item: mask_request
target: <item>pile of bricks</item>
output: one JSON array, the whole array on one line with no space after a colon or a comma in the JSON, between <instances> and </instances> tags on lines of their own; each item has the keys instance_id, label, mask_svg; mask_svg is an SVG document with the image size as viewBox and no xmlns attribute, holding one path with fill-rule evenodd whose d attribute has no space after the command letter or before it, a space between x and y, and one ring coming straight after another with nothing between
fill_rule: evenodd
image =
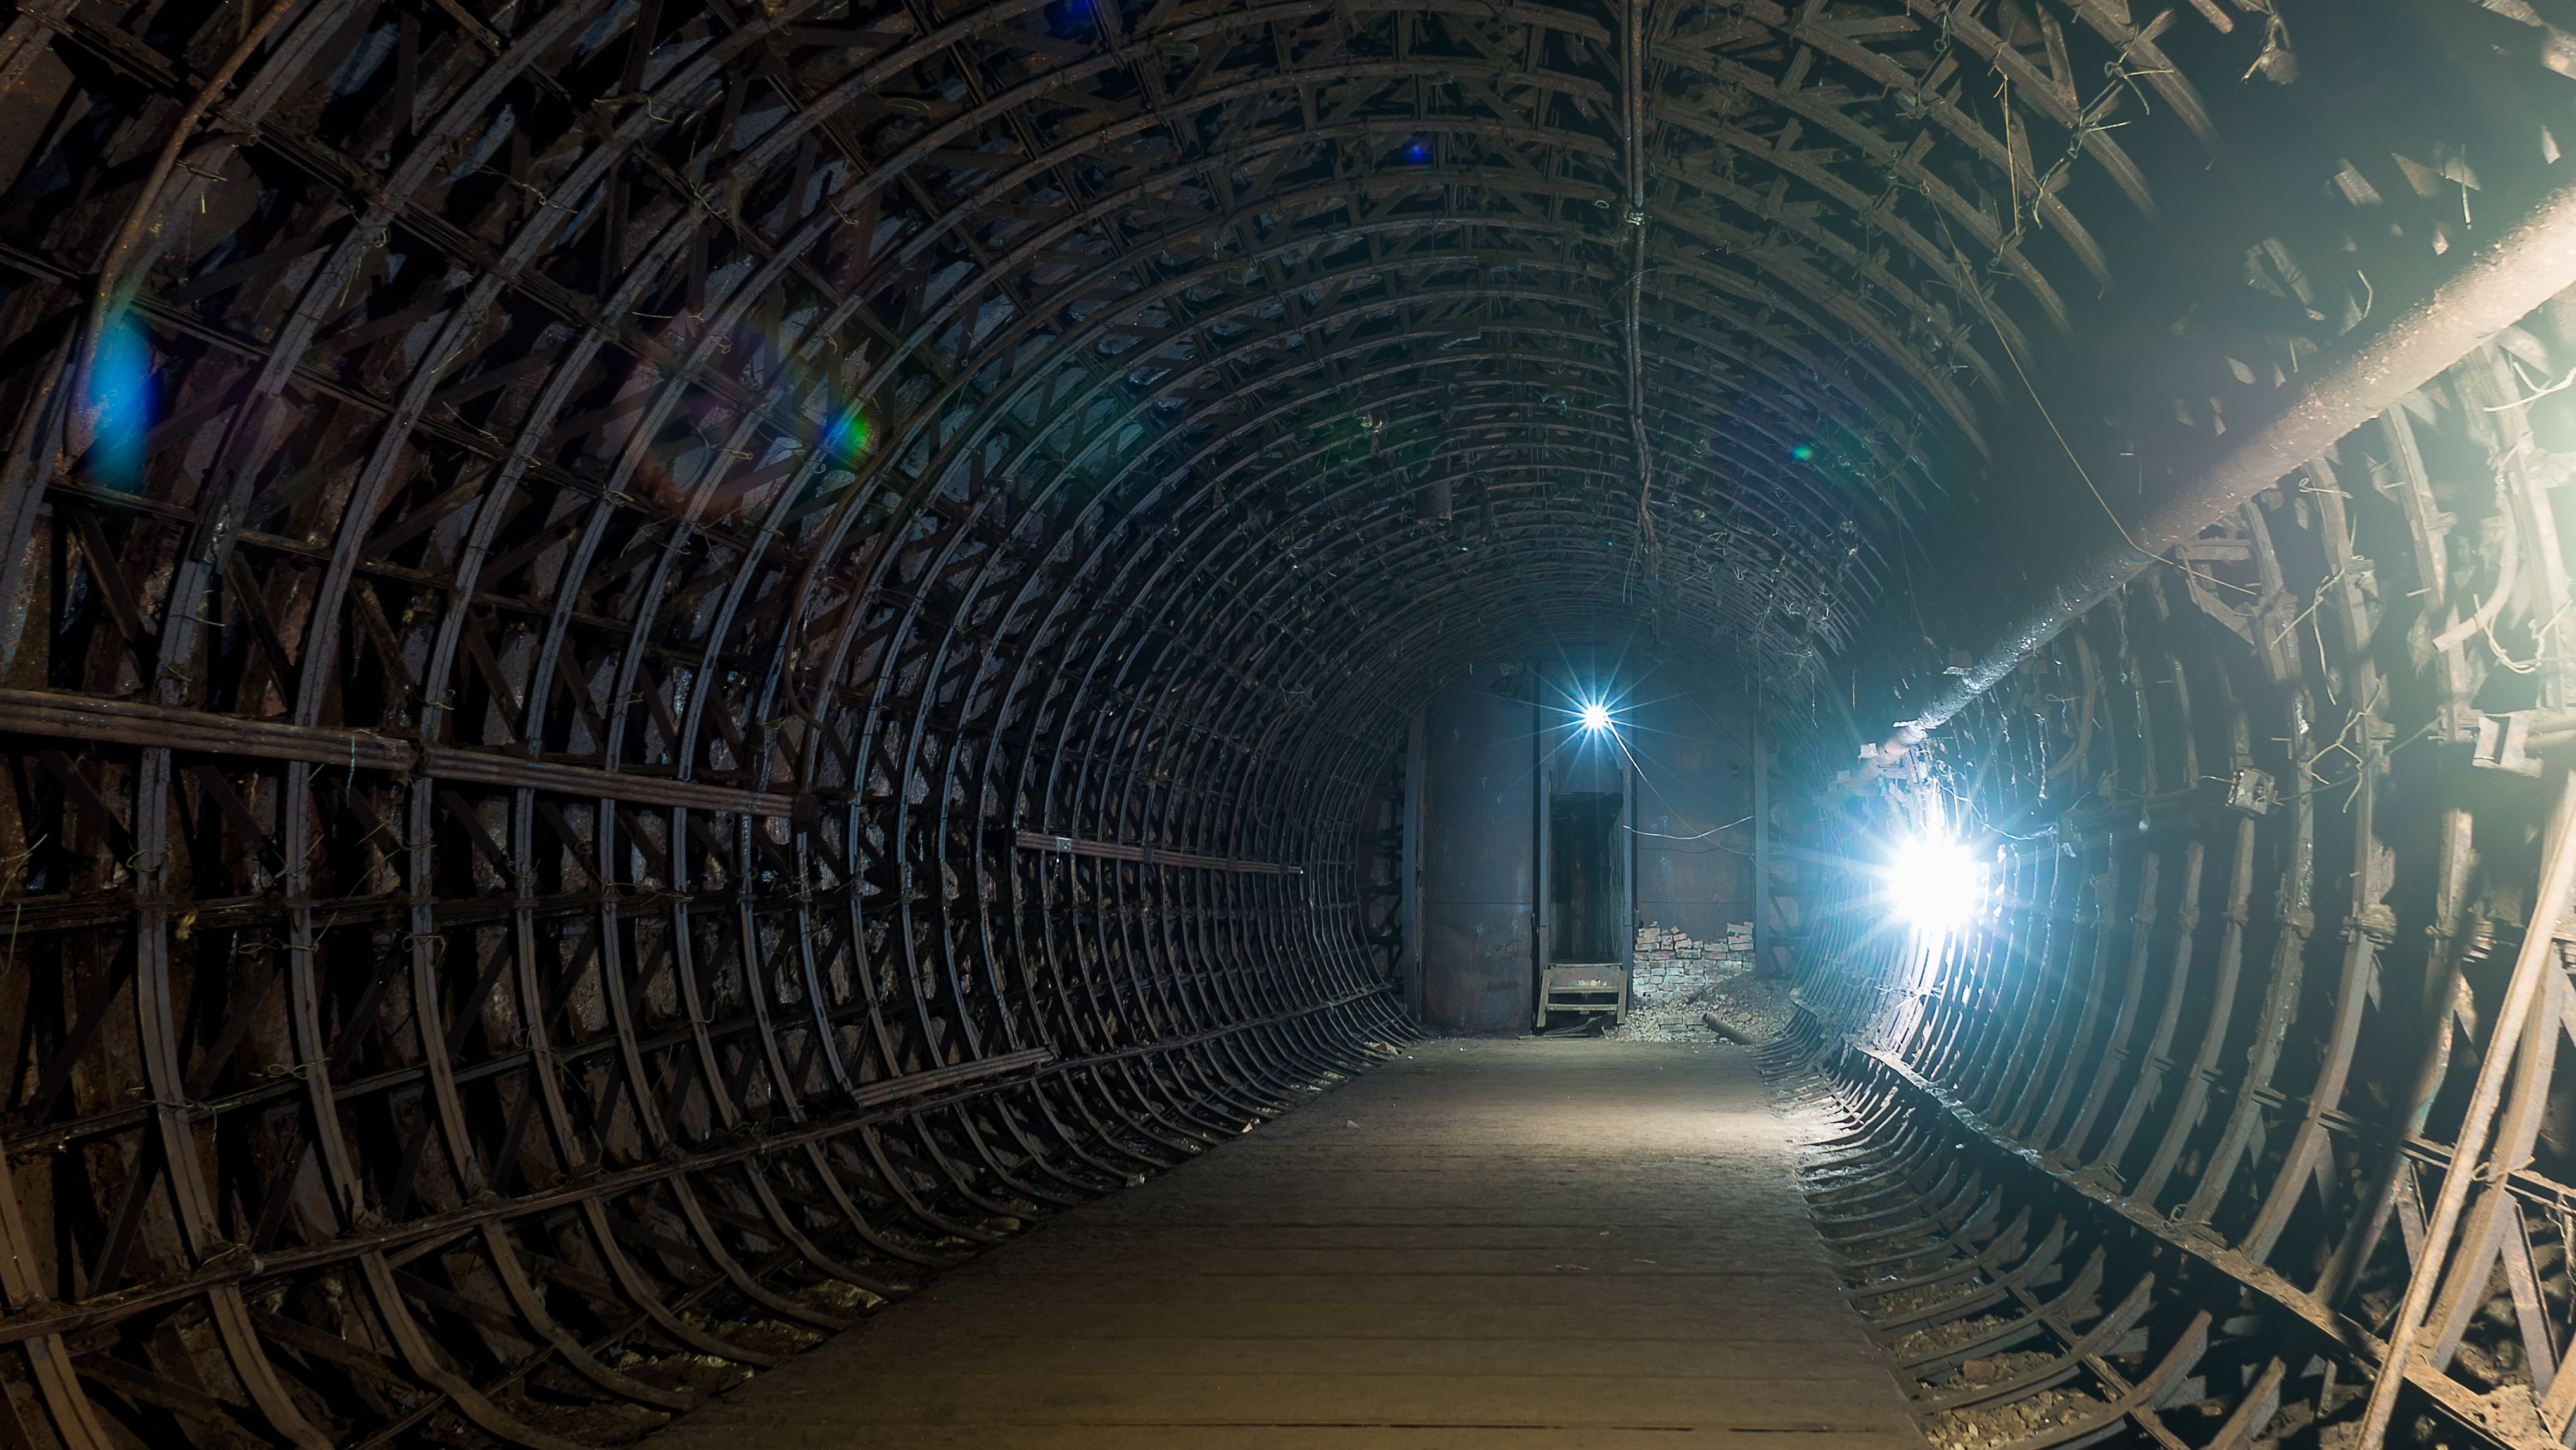
<instances>
[{"instance_id":1,"label":"pile of bricks","mask_svg":"<svg viewBox=\"0 0 2576 1450\"><path fill-rule=\"evenodd\" d=\"M1699 942L1681 931L1650 924L1639 929L1636 940L1629 1016L1618 1036L1636 1040L1675 1041L1707 1038L1711 1035L1701 1019L1712 1003L1721 999L1723 985L1749 971L1753 965L1750 923L1731 925L1723 943Z\"/></svg>"}]
</instances>

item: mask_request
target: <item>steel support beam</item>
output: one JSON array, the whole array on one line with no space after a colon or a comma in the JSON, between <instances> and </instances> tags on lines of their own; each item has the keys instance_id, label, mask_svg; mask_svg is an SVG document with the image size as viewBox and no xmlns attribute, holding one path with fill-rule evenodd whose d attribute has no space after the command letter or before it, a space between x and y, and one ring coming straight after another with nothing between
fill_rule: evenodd
<instances>
[{"instance_id":1,"label":"steel support beam","mask_svg":"<svg viewBox=\"0 0 2576 1450\"><path fill-rule=\"evenodd\" d=\"M2549 194L2514 230L2480 252L2434 292L2311 381L2291 404L2244 435L2143 520L2121 525L2125 540L2058 582L1927 709L1899 725L1891 745L1907 748L1942 726L2101 601L2209 527L2576 283L2576 185Z\"/></svg>"},{"instance_id":2,"label":"steel support beam","mask_svg":"<svg viewBox=\"0 0 2576 1450\"><path fill-rule=\"evenodd\" d=\"M1091 840L1024 830L1016 832L1015 845L1024 850L1144 864L1270 875L1303 875L1303 867L1176 850L1147 845Z\"/></svg>"},{"instance_id":3,"label":"steel support beam","mask_svg":"<svg viewBox=\"0 0 2576 1450\"><path fill-rule=\"evenodd\" d=\"M0 689L0 733L7 733L370 770L505 788L521 788L635 804L779 818L793 814L793 796L426 744L367 731L297 725L131 701L20 689Z\"/></svg>"}]
</instances>

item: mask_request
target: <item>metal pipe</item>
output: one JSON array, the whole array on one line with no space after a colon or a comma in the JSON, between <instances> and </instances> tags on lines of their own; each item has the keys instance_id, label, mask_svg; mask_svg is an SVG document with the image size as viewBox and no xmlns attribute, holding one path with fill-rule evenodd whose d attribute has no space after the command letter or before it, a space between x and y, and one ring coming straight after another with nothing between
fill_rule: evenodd
<instances>
[{"instance_id":1,"label":"metal pipe","mask_svg":"<svg viewBox=\"0 0 2576 1450\"><path fill-rule=\"evenodd\" d=\"M2479 253L2441 287L2311 382L2296 401L2243 438L2139 524L2124 527L2124 544L2100 554L2058 585L1925 712L1899 725L1892 745L1908 748L1956 715L2088 610L2209 526L2445 370L2576 282L2576 184L2551 194L2506 236Z\"/></svg>"}]
</instances>

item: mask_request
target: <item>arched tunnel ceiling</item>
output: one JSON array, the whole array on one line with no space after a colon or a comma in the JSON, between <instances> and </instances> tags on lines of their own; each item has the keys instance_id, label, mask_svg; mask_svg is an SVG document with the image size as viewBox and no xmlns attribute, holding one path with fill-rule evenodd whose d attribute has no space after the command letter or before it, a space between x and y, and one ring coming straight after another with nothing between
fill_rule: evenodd
<instances>
[{"instance_id":1,"label":"arched tunnel ceiling","mask_svg":"<svg viewBox=\"0 0 2576 1450\"><path fill-rule=\"evenodd\" d=\"M46 396L34 355L74 331L73 297L104 295L154 357L148 459L72 463L88 486L172 503L204 530L221 514L337 597L377 564L473 568L476 589L582 628L551 596L685 518L707 568L762 558L756 653L883 578L912 519L1101 578L1084 540L1171 548L1157 588L1230 591L1229 615L1288 636L1270 673L1322 704L1371 699L1493 646L1606 628L1664 651L1807 670L1912 578L1899 539L2029 512L2099 530L2048 424L2099 470L2243 414L2378 301L2418 291L2491 203L2510 214L2550 146L2525 94L2561 83L2541 67L2455 59L2435 84L2405 78L2438 36L2460 50L2556 44L2509 7L2433 6L2314 17L2331 70L2292 86L2308 25L2235 0L2145 16L2125 5L1317 6L1063 4L979 8L567 6L540 13L292 7L252 16L99 9L22 12L13 40L17 295L28 466L83 457L102 398ZM213 102L173 156L139 116L150 95ZM467 517L469 474L524 501L446 539L429 519ZM2357 115L2396 145L2352 158L2313 141ZM797 670L761 687L814 694L831 649L803 641ZM2104 374L2171 373L2170 401ZM237 61L219 99L192 82Z\"/></svg>"},{"instance_id":2,"label":"arched tunnel ceiling","mask_svg":"<svg viewBox=\"0 0 2576 1450\"><path fill-rule=\"evenodd\" d=\"M572 1445L626 1439L984 1241L1238 1132L1400 1033L1363 854L1411 707L1466 665L1592 645L1707 676L1759 669L1787 697L1863 662L1926 670L2377 321L2424 294L2556 180L2576 16L2554 0L1903 0L1610 4L780 4L479 0L18 0L0 42L0 891L11 911L0 1032L15 1056L0 1134L0 1438L74 1450L173 1443Z\"/></svg>"}]
</instances>

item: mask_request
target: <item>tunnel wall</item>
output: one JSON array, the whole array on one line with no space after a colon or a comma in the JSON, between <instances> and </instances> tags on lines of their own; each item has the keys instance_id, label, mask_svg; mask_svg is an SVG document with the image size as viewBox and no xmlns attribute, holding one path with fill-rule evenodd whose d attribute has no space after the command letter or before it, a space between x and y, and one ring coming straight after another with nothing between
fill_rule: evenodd
<instances>
[{"instance_id":1,"label":"tunnel wall","mask_svg":"<svg viewBox=\"0 0 2576 1450\"><path fill-rule=\"evenodd\" d=\"M1634 703L1622 710L1623 729L1639 773L1635 808L1637 923L1674 929L1699 942L1724 943L1732 925L1750 921L1751 779L1748 699L1732 682L1657 678L1633 692Z\"/></svg>"},{"instance_id":2,"label":"tunnel wall","mask_svg":"<svg viewBox=\"0 0 2576 1450\"><path fill-rule=\"evenodd\" d=\"M1535 804L1537 706L1527 669L1487 664L1442 688L1425 706L1421 900L1424 1020L1433 1027L1466 1031L1505 1031L1526 1025L1534 1003L1536 851Z\"/></svg>"},{"instance_id":3,"label":"tunnel wall","mask_svg":"<svg viewBox=\"0 0 2576 1450\"><path fill-rule=\"evenodd\" d=\"M1745 697L1723 677L1619 667L1615 662L1584 669L1556 658L1535 664L1484 665L1436 693L1423 711L1424 760L1422 901L1425 1023L1469 1031L1519 1030L1528 1023L1535 992L1536 783L1552 779L1559 790L1618 792L1631 769L1638 779L1620 839L1638 931L1655 924L1708 943L1721 943L1749 911L1749 741ZM1616 739L1586 740L1573 726L1575 701L1596 696L1615 703Z\"/></svg>"},{"instance_id":4,"label":"tunnel wall","mask_svg":"<svg viewBox=\"0 0 2576 1450\"><path fill-rule=\"evenodd\" d=\"M1261 1121L1405 1032L1354 929L1344 740L1269 738L1259 698L1186 681L1174 636L1138 629L1121 570L1150 566L1151 548L1087 554L997 498L922 497L851 527L876 574L791 607L811 562L750 526L678 528L670 505L468 475L482 506L315 518L348 553L395 533L469 581L497 555L586 541L491 612L403 582L426 569L286 569L277 577L150 568L180 541L150 507L74 493L33 512L12 588L29 601L0 700L12 912L0 1033L23 1050L0 1200L10 1331L0 1369L15 1444L84 1447L424 1439L553 1447L627 1439L1051 1212L1158 1172ZM150 624L199 586L221 633L169 616L156 643L83 606L105 595ZM617 637L574 601L627 589L633 633ZM195 686L136 696L136 668L184 660ZM299 632L280 645L255 626L265 581ZM830 663L802 696L782 674L798 647ZM500 520L570 519L513 543ZM263 696L299 702L284 720L244 707ZM613 559L622 583L581 583Z\"/></svg>"},{"instance_id":5,"label":"tunnel wall","mask_svg":"<svg viewBox=\"0 0 2576 1450\"><path fill-rule=\"evenodd\" d=\"M2058 448L2130 459L2266 409L2349 330L2425 291L2558 165L2566 37L2529 4L2230 0L2132 13L2126 3L1639 6L606 0L26 0L0 35L0 854L11 1053L0 1204L0 1440L36 1446L562 1444L626 1439L1049 1208L1112 1189L1251 1125L1395 1034L1366 800L1431 682L1562 639L1646 641L1672 661L1810 683L1843 651L1887 636L1911 541L1951 522L1987 558L2090 507L2055 471ZM2481 519L2482 436L2445 422L2418 528L2430 573ZM2498 608L2436 588L2477 627L2426 656L2546 658L2529 634L2539 553ZM2159 394L2097 435L2093 365ZM2065 378L2078 436L2033 430L2025 403ZM2571 362L2545 337L2506 351L2555 380ZM2317 146L2366 114L2373 148ZM2265 557L2237 540L2204 573Z\"/></svg>"},{"instance_id":6,"label":"tunnel wall","mask_svg":"<svg viewBox=\"0 0 2576 1450\"><path fill-rule=\"evenodd\" d=\"M2538 316L2355 433L2100 606L1916 752L1814 761L1804 841L1814 893L1802 942L1805 1056L1849 1124L1851 1161L1884 1165L1883 1203L1919 1196L1925 1261L1963 1252L2040 1305L2046 1281L2089 1262L2089 1294L2055 1332L2006 1303L2001 1318L2093 1396L2053 1423L2143 1434L2159 1406L2194 1405L2229 1443L2292 1430L2354 1444L2384 1378L2392 1443L2527 1443L2565 1430L2576 1385L2562 1370L2571 1287L2563 1217L2576 1202L2576 1074L2569 1070L2567 871L2576 807L2567 769L2576 663L2564 640L2569 537L2557 516L2576 458L2554 451L2517 359L2576 364L2568 339ZM1986 863L1986 892L1973 919L1943 935L1907 929L1889 913L1909 834L1931 831L1971 841ZM1922 1351L1914 1390L1937 1426L2034 1389L1962 1387L1958 1357ZM2113 1305L2136 1354L2094 1375L2073 1339ZM1930 1322L1894 1291L1864 1303L1898 1339ZM1853 1282L1891 1285L1905 1273L1874 1268ZM2390 1339L2415 1347L2390 1371Z\"/></svg>"},{"instance_id":7,"label":"tunnel wall","mask_svg":"<svg viewBox=\"0 0 2576 1450\"><path fill-rule=\"evenodd\" d=\"M1354 927L1348 741L1265 737L1261 700L1188 682L1173 637L1135 628L1132 579L1152 549L1088 555L997 498L921 498L851 527L878 575L791 607L811 562L750 526L679 528L669 505L468 476L483 503L315 519L347 551L408 531L425 564L473 576L497 555L587 541L489 612L411 583L414 565L198 578L149 565L180 541L150 507L74 493L33 512L13 588L31 602L0 694L1 834L13 891L0 1035L21 1048L0 1205L10 1329L0 1366L12 1444L88 1447L425 1440L554 1447L625 1440L1054 1211L1156 1173L1273 1115L1406 1032ZM580 605L585 567L615 561L634 627L621 638ZM171 601L196 586L230 628L196 636ZM136 669L181 660L196 687L138 695ZM160 643L90 608L122 590ZM783 673L800 647L830 664L802 697ZM263 643L264 583L300 633Z\"/></svg>"},{"instance_id":8,"label":"tunnel wall","mask_svg":"<svg viewBox=\"0 0 2576 1450\"><path fill-rule=\"evenodd\" d=\"M32 167L7 216L0 368L0 870L7 899L0 1034L10 1053L0 1205L0 1443L40 1450L431 1444L552 1449L627 1441L1026 1226L1236 1137L1407 1033L1360 931L1351 842L1360 796L1405 708L1321 700L1314 640L1270 623L1299 609L1179 527L1159 484L1120 489L1051 458L1007 470L944 455L961 359L915 311L924 278L865 279L823 232L813 144L746 161L739 147L800 84L698 8L567 3L539 14L290 3L161 9L149 40L98 10L14 19L0 38L0 160Z\"/></svg>"}]
</instances>

